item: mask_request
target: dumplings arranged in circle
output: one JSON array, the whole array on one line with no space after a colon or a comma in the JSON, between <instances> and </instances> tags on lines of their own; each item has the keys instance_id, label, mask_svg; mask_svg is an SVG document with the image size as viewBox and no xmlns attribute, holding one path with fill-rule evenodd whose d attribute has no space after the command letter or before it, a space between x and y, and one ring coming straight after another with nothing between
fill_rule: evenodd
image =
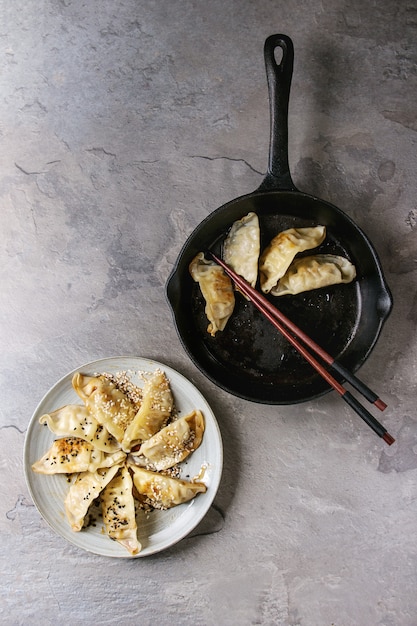
<instances>
[{"instance_id":1,"label":"dumplings arranged in circle","mask_svg":"<svg viewBox=\"0 0 417 626\"><path fill-rule=\"evenodd\" d=\"M180 478L179 464L200 446L204 436L205 424L203 414L196 409L181 417L177 414L169 379L161 369L157 369L151 374L142 374L144 386L127 385L124 372L122 385L116 375L102 374L91 376L78 372L73 376L72 386L84 403L64 406L40 417L39 423L46 426L57 437L43 456L32 465L33 472L46 475L60 474L67 475L70 485L63 504L69 525L74 532L81 532L86 525L91 505L100 501L105 533L113 540L118 542L133 556L138 555L142 547L138 539L137 508L148 512L154 509L163 510L187 502L207 490L205 483L197 480L186 481Z\"/></svg>"}]
</instances>

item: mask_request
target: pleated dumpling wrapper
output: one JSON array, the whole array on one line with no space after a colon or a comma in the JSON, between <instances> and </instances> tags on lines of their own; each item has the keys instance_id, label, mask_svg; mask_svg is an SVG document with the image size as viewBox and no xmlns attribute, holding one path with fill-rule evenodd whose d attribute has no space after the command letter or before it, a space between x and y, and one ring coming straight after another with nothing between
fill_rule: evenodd
<instances>
[{"instance_id":1,"label":"pleated dumpling wrapper","mask_svg":"<svg viewBox=\"0 0 417 626\"><path fill-rule=\"evenodd\" d=\"M277 296L293 294L292 295L332 285L352 282L356 276L356 270L354 265L347 259L336 255L324 254L304 257L295 260L291 265L283 277L279 281L277 286L271 290L271 294Z\"/></svg>"},{"instance_id":2,"label":"pleated dumpling wrapper","mask_svg":"<svg viewBox=\"0 0 417 626\"><path fill-rule=\"evenodd\" d=\"M126 454L121 450L111 453L106 453L96 448L91 444L77 437L66 437L55 440L50 448L43 456L43 457L32 465L32 470L38 473L45 474L55 474L64 473L68 474L87 471L94 472L100 468L110 467L125 460Z\"/></svg>"},{"instance_id":3,"label":"pleated dumpling wrapper","mask_svg":"<svg viewBox=\"0 0 417 626\"><path fill-rule=\"evenodd\" d=\"M146 502L156 509L167 509L186 502L194 498L197 494L206 492L207 488L205 484L201 482L190 482L154 472L134 465L129 465L133 472L133 483L139 495Z\"/></svg>"},{"instance_id":4,"label":"pleated dumpling wrapper","mask_svg":"<svg viewBox=\"0 0 417 626\"><path fill-rule=\"evenodd\" d=\"M223 261L241 276L253 287L256 285L258 273L258 265L260 250L260 230L258 217L254 212L250 212L241 219L234 222L224 242L223 249Z\"/></svg>"},{"instance_id":5,"label":"pleated dumpling wrapper","mask_svg":"<svg viewBox=\"0 0 417 626\"><path fill-rule=\"evenodd\" d=\"M100 450L107 452L114 452L120 449L120 445L104 426L99 423L85 405L67 405L50 413L42 415L39 419L39 424L46 424L53 433L60 437L78 437L92 444Z\"/></svg>"},{"instance_id":6,"label":"pleated dumpling wrapper","mask_svg":"<svg viewBox=\"0 0 417 626\"><path fill-rule=\"evenodd\" d=\"M79 473L75 481L71 486L64 501L65 510L71 529L75 532L81 531L89 508L93 501L98 497L101 492L114 477L121 467L120 465L115 465L109 468L100 469L95 472L85 472Z\"/></svg>"},{"instance_id":7,"label":"pleated dumpling wrapper","mask_svg":"<svg viewBox=\"0 0 417 626\"><path fill-rule=\"evenodd\" d=\"M261 288L264 293L268 293L276 286L291 264L296 254L311 249L315 248L323 242L326 236L326 227L320 225L315 227L297 228L292 228L281 232L275 236L263 252L259 260L260 282Z\"/></svg>"},{"instance_id":8,"label":"pleated dumpling wrapper","mask_svg":"<svg viewBox=\"0 0 417 626\"><path fill-rule=\"evenodd\" d=\"M137 528L134 499L132 491L133 487L132 478L127 467L124 464L116 475L104 489L101 496L102 510L103 520L106 531L109 537L124 546L133 557L141 551L141 545L137 537Z\"/></svg>"},{"instance_id":9,"label":"pleated dumpling wrapper","mask_svg":"<svg viewBox=\"0 0 417 626\"><path fill-rule=\"evenodd\" d=\"M231 280L220 266L213 261L205 259L203 252L199 252L194 258L189 266L190 273L194 281L198 283L206 304L205 308L205 312L209 322L207 332L214 337L217 331L223 331L227 323L233 312L235 304L235 299L233 287Z\"/></svg>"},{"instance_id":10,"label":"pleated dumpling wrapper","mask_svg":"<svg viewBox=\"0 0 417 626\"><path fill-rule=\"evenodd\" d=\"M146 382L143 388L141 405L135 416L126 429L122 442L122 448L126 451L130 451L132 447L148 439L165 426L170 416L173 409L174 402L169 380L165 373L157 368Z\"/></svg>"},{"instance_id":11,"label":"pleated dumpling wrapper","mask_svg":"<svg viewBox=\"0 0 417 626\"><path fill-rule=\"evenodd\" d=\"M89 376L77 373L73 376L72 383L73 387L76 392L84 402L86 406L99 423L104 426L111 435L120 443L123 439L127 427L136 415L137 408L130 400L114 383L104 376Z\"/></svg>"},{"instance_id":12,"label":"pleated dumpling wrapper","mask_svg":"<svg viewBox=\"0 0 417 626\"><path fill-rule=\"evenodd\" d=\"M148 440L144 442L136 453L131 453L136 464L147 467L148 466L157 471L166 470L183 461L194 451L199 447L203 438L205 427L204 418L200 410L194 410L186 416L176 419L158 432Z\"/></svg>"}]
</instances>

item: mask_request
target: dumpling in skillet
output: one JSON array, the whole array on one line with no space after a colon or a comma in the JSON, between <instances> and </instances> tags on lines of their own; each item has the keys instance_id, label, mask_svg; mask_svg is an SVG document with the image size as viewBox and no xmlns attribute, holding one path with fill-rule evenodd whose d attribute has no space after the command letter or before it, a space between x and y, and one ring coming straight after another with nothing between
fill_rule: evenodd
<instances>
[{"instance_id":1,"label":"dumpling in skillet","mask_svg":"<svg viewBox=\"0 0 417 626\"><path fill-rule=\"evenodd\" d=\"M326 230L324 226L315 226L317 227L297 228L292 228L281 232L274 237L262 254L259 261L260 279L261 290L265 293L269 293L277 284L279 280L286 272L297 253L317 247L322 243L326 235Z\"/></svg>"},{"instance_id":2,"label":"dumpling in skillet","mask_svg":"<svg viewBox=\"0 0 417 626\"><path fill-rule=\"evenodd\" d=\"M122 391L118 389L114 383L104 376L89 376L77 373L73 376L72 383L73 387L76 392L84 402L86 406L99 423L103 425L115 438L118 442L122 441L126 429L128 425L133 419L137 411L136 407Z\"/></svg>"},{"instance_id":3,"label":"dumpling in skillet","mask_svg":"<svg viewBox=\"0 0 417 626\"><path fill-rule=\"evenodd\" d=\"M32 470L38 473L51 475L52 474L66 473L68 474L87 471L93 472L100 468L108 467L121 462L126 458L126 454L120 450L109 454L95 448L91 444L76 437L64 437L56 440L42 458L32 465Z\"/></svg>"},{"instance_id":4,"label":"dumpling in skillet","mask_svg":"<svg viewBox=\"0 0 417 626\"><path fill-rule=\"evenodd\" d=\"M220 266L213 261L205 259L204 253L200 252L191 262L189 268L190 273L194 281L198 282L203 296L206 302L205 313L210 323L207 328L208 333L214 337L217 331L223 331L229 319L233 312L235 304L235 299L232 282L231 280Z\"/></svg>"},{"instance_id":5,"label":"dumpling in skillet","mask_svg":"<svg viewBox=\"0 0 417 626\"><path fill-rule=\"evenodd\" d=\"M129 465L133 472L133 483L139 495L149 504L157 509L167 509L186 502L192 499L199 493L204 493L207 489L205 484L201 482L190 482L153 472L133 465Z\"/></svg>"},{"instance_id":6,"label":"dumpling in skillet","mask_svg":"<svg viewBox=\"0 0 417 626\"><path fill-rule=\"evenodd\" d=\"M136 464L143 466L150 466L158 471L164 470L172 467L185 459L200 446L203 436L205 427L204 418L200 410L193 410L191 413L172 422L149 439L142 444L137 453L133 453L132 455Z\"/></svg>"},{"instance_id":7,"label":"dumpling in skillet","mask_svg":"<svg viewBox=\"0 0 417 626\"><path fill-rule=\"evenodd\" d=\"M48 414L42 415L39 420L39 424L46 424L53 433L61 437L78 437L92 444L100 450L107 452L113 452L120 449L120 445L114 438L94 417L84 405L67 405Z\"/></svg>"},{"instance_id":8,"label":"dumpling in skillet","mask_svg":"<svg viewBox=\"0 0 417 626\"><path fill-rule=\"evenodd\" d=\"M113 478L120 468L120 465L115 465L109 468L97 470L96 472L83 472L78 475L75 481L71 486L65 499L64 504L67 518L73 531L78 532L82 529L85 517L92 502L98 497L101 492Z\"/></svg>"},{"instance_id":9,"label":"dumpling in skillet","mask_svg":"<svg viewBox=\"0 0 417 626\"><path fill-rule=\"evenodd\" d=\"M277 286L271 290L271 294L277 296L299 293L341 283L349 283L353 281L356 275L356 270L354 265L347 259L343 257L335 255L324 254L304 257L295 260L291 265L284 276L280 279Z\"/></svg>"},{"instance_id":10,"label":"dumpling in skillet","mask_svg":"<svg viewBox=\"0 0 417 626\"><path fill-rule=\"evenodd\" d=\"M135 512L135 506L132 491L133 486L131 474L126 466L122 466L119 472L104 489L101 496L103 520L107 534L112 539L116 541L126 548L131 555L137 555L141 549L141 545L137 538L137 526Z\"/></svg>"},{"instance_id":11,"label":"dumpling in skillet","mask_svg":"<svg viewBox=\"0 0 417 626\"><path fill-rule=\"evenodd\" d=\"M140 408L127 428L122 442L122 446L125 451L130 451L130 449L138 443L147 440L163 427L165 426L171 414L174 402L169 380L165 373L159 369L156 369L144 385L143 390L142 402Z\"/></svg>"},{"instance_id":12,"label":"dumpling in skillet","mask_svg":"<svg viewBox=\"0 0 417 626\"><path fill-rule=\"evenodd\" d=\"M250 212L240 220L234 222L224 243L223 250L223 260L237 273L244 278L253 288L256 285L258 273L258 265L260 250L260 230L258 217L254 212Z\"/></svg>"}]
</instances>

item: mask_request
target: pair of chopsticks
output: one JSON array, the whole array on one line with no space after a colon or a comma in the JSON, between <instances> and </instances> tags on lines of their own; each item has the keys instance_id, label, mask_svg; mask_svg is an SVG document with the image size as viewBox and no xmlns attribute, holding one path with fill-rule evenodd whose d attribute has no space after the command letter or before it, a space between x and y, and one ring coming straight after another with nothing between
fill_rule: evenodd
<instances>
[{"instance_id":1,"label":"pair of chopsticks","mask_svg":"<svg viewBox=\"0 0 417 626\"><path fill-rule=\"evenodd\" d=\"M256 307L312 366L332 388L336 390L345 402L371 427L373 431L390 446L395 440L379 422L373 416L342 384L338 382L326 368L307 350L306 346L315 353L330 367L347 381L362 395L379 410L383 411L387 406L379 397L352 373L338 362L299 328L244 279L233 270L220 258L214 252L208 251L212 259L223 268L237 286L252 302ZM299 338L305 345L300 343Z\"/></svg>"}]
</instances>

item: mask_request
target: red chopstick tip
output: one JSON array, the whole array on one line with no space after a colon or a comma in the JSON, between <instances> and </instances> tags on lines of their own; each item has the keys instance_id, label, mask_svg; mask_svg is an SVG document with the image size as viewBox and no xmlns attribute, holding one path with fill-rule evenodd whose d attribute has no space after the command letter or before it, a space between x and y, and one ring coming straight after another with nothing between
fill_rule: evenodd
<instances>
[{"instance_id":1,"label":"red chopstick tip","mask_svg":"<svg viewBox=\"0 0 417 626\"><path fill-rule=\"evenodd\" d=\"M374 404L379 410L383 411L387 408L387 404L380 399L378 398L374 403Z\"/></svg>"},{"instance_id":2,"label":"red chopstick tip","mask_svg":"<svg viewBox=\"0 0 417 626\"><path fill-rule=\"evenodd\" d=\"M395 441L395 440L387 431L382 437L385 442L389 445L392 445Z\"/></svg>"}]
</instances>

